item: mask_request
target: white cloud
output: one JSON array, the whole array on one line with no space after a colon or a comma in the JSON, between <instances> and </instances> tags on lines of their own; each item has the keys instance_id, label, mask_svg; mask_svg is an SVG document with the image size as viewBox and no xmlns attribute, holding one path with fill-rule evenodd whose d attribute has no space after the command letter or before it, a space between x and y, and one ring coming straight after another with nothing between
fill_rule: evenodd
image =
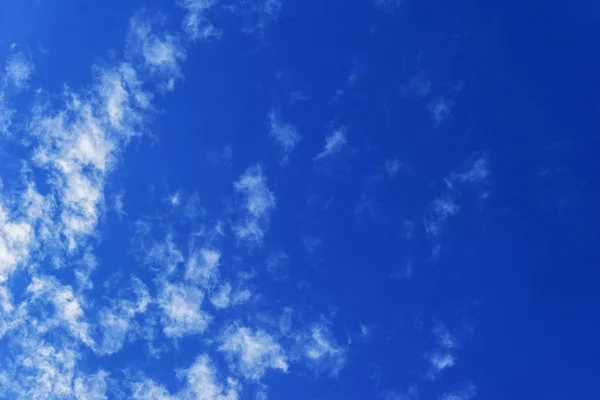
<instances>
[{"instance_id":1,"label":"white cloud","mask_svg":"<svg viewBox=\"0 0 600 400\"><path fill-rule=\"evenodd\" d=\"M34 66L32 62L28 60L26 56L21 52L18 52L10 56L5 66L5 80L8 85L11 85L17 89L22 89L26 87L31 75L34 70Z\"/></svg>"},{"instance_id":2,"label":"white cloud","mask_svg":"<svg viewBox=\"0 0 600 400\"><path fill-rule=\"evenodd\" d=\"M144 66L149 70L152 75L156 76L161 80L160 87L165 90L173 90L175 81L181 77L180 62L186 58L186 53L178 38L167 32L160 34L153 32L154 25L158 25L154 19L150 17L145 13L140 13L131 19L130 26L130 33L128 41L128 48L130 55L141 60Z\"/></svg>"},{"instance_id":3,"label":"white cloud","mask_svg":"<svg viewBox=\"0 0 600 400\"><path fill-rule=\"evenodd\" d=\"M88 399L92 400L105 399L106 383L107 374L102 371L89 375L79 372L77 364L78 358L76 350L68 344L59 342L55 345L32 337L31 333L21 338L19 342L19 353L15 355L15 359L4 359L3 370L0 374L0 398L20 398L37 399L60 398Z\"/></svg>"},{"instance_id":4,"label":"white cloud","mask_svg":"<svg viewBox=\"0 0 600 400\"><path fill-rule=\"evenodd\" d=\"M455 337L452 335L450 333L444 324L438 322L433 329L433 333L439 345L445 348L449 349L458 348L458 343Z\"/></svg>"},{"instance_id":5,"label":"white cloud","mask_svg":"<svg viewBox=\"0 0 600 400\"><path fill-rule=\"evenodd\" d=\"M471 186L471 187L480 185L486 182L490 175L489 164L489 160L486 154L481 152L474 152L463 164L463 165L447 177L445 181L449 189L457 189L461 186Z\"/></svg>"},{"instance_id":6,"label":"white cloud","mask_svg":"<svg viewBox=\"0 0 600 400\"><path fill-rule=\"evenodd\" d=\"M179 0L178 2L179 6L186 10L186 14L182 23L184 31L185 31L191 41L206 39L216 38L220 37L221 33L208 19L205 14L218 3L218 0Z\"/></svg>"},{"instance_id":7,"label":"white cloud","mask_svg":"<svg viewBox=\"0 0 600 400\"><path fill-rule=\"evenodd\" d=\"M75 398L79 400L103 400L108 399L106 392L107 392L108 385L107 381L108 373L100 371L94 375L84 376L80 376L75 379L73 385L73 393Z\"/></svg>"},{"instance_id":8,"label":"white cloud","mask_svg":"<svg viewBox=\"0 0 600 400\"><path fill-rule=\"evenodd\" d=\"M345 128L341 128L336 130L330 135L326 137L325 142L324 149L313 158L315 162L326 159L340 152L347 146L346 130Z\"/></svg>"},{"instance_id":9,"label":"white cloud","mask_svg":"<svg viewBox=\"0 0 600 400\"><path fill-rule=\"evenodd\" d=\"M244 217L234 227L234 232L239 240L243 240L251 244L258 244L262 243L263 238L270 221L270 214L274 210L276 203L275 197L267 185L267 180L263 173L262 169L259 165L255 165L248 168L238 181L233 184L236 191L242 194L244 201Z\"/></svg>"},{"instance_id":10,"label":"white cloud","mask_svg":"<svg viewBox=\"0 0 600 400\"><path fill-rule=\"evenodd\" d=\"M449 368L453 367L455 365L456 359L453 355L448 352L444 351L435 351L426 355L425 359L429 362L430 366L427 376L430 380L435 380L442 371Z\"/></svg>"},{"instance_id":11,"label":"white cloud","mask_svg":"<svg viewBox=\"0 0 600 400\"><path fill-rule=\"evenodd\" d=\"M54 305L56 316L59 322L63 322L67 327L73 336L89 346L94 348L94 344L89 334L89 326L85 318L82 306L82 299L77 297L73 291L71 286L60 284L54 277L34 277L27 288L27 292L31 294L33 300L44 300L50 302ZM53 320L47 317L43 324L52 325Z\"/></svg>"},{"instance_id":12,"label":"white cloud","mask_svg":"<svg viewBox=\"0 0 600 400\"><path fill-rule=\"evenodd\" d=\"M102 331L102 339L97 347L97 351L103 354L113 354L121 349L131 331L138 329L134 320L136 314L145 313L151 300L147 287L137 278L133 278L131 287L135 295L135 301L131 300L118 300L114 301L110 308L101 309L98 315L97 327Z\"/></svg>"},{"instance_id":13,"label":"white cloud","mask_svg":"<svg viewBox=\"0 0 600 400\"><path fill-rule=\"evenodd\" d=\"M217 292L210 297L211 303L217 308L225 308L229 307L231 300L231 296L232 288L230 283L226 283L221 286Z\"/></svg>"},{"instance_id":14,"label":"white cloud","mask_svg":"<svg viewBox=\"0 0 600 400\"><path fill-rule=\"evenodd\" d=\"M288 367L287 359L280 345L270 336L266 332L259 330L253 332L249 329L244 327L239 327L228 330L224 334L222 340L223 344L218 348L223 352L227 353L231 361L237 363L236 367L246 379L258 380L263 377L268 369L276 369L287 373Z\"/></svg>"},{"instance_id":15,"label":"white cloud","mask_svg":"<svg viewBox=\"0 0 600 400\"><path fill-rule=\"evenodd\" d=\"M185 386L180 392L175 395L171 395L167 389L151 380L147 379L132 384L132 397L137 400L186 400L190 399L201 400L239 400L239 385L234 379L227 379L225 384L219 383L217 379L216 367L206 355L201 355L195 361L187 370L182 370L180 376L184 377L186 382Z\"/></svg>"},{"instance_id":16,"label":"white cloud","mask_svg":"<svg viewBox=\"0 0 600 400\"><path fill-rule=\"evenodd\" d=\"M201 248L198 250L193 250L190 255L186 264L185 278L194 282L205 288L211 288L216 284L219 274L219 266L221 255L218 251L208 248Z\"/></svg>"},{"instance_id":17,"label":"white cloud","mask_svg":"<svg viewBox=\"0 0 600 400\"><path fill-rule=\"evenodd\" d=\"M146 253L145 262L155 267L162 273L169 275L175 272L179 264L183 263L185 260L181 251L174 242L172 234L168 233L163 242L155 243Z\"/></svg>"},{"instance_id":18,"label":"white cloud","mask_svg":"<svg viewBox=\"0 0 600 400\"><path fill-rule=\"evenodd\" d=\"M477 391L477 387L471 382L466 382L451 391L444 394L437 399L441 400L470 400L476 397Z\"/></svg>"},{"instance_id":19,"label":"white cloud","mask_svg":"<svg viewBox=\"0 0 600 400\"><path fill-rule=\"evenodd\" d=\"M65 104L63 109L52 111L45 105L35 107L30 127L37 142L33 159L36 165L51 173L51 182L55 190L61 211L59 225L54 227L67 239L69 250L74 250L94 232L104 203L104 188L106 177L111 171L122 150L142 123L142 109L137 99L144 94L131 66L123 63L111 70L99 70L98 83L90 91L79 94L68 92L65 96Z\"/></svg>"},{"instance_id":20,"label":"white cloud","mask_svg":"<svg viewBox=\"0 0 600 400\"><path fill-rule=\"evenodd\" d=\"M11 125L12 125L12 120L14 115L16 111L11 107L9 105L4 92L0 90L0 134L7 134Z\"/></svg>"},{"instance_id":21,"label":"white cloud","mask_svg":"<svg viewBox=\"0 0 600 400\"><path fill-rule=\"evenodd\" d=\"M123 218L127 213L125 211L123 198L124 200L124 193L122 192L117 194L116 193L113 204L113 208L115 212L119 218Z\"/></svg>"},{"instance_id":22,"label":"white cloud","mask_svg":"<svg viewBox=\"0 0 600 400\"><path fill-rule=\"evenodd\" d=\"M448 195L436 199L428 206L424 220L425 231L430 235L434 236L440 234L445 223L448 218L455 215L460 211L460 207L452 196Z\"/></svg>"},{"instance_id":23,"label":"white cloud","mask_svg":"<svg viewBox=\"0 0 600 400\"><path fill-rule=\"evenodd\" d=\"M33 227L25 221L12 222L7 212L0 202L0 284L6 281L12 273L17 267L28 259L30 250L30 246L34 236Z\"/></svg>"},{"instance_id":24,"label":"white cloud","mask_svg":"<svg viewBox=\"0 0 600 400\"><path fill-rule=\"evenodd\" d=\"M301 137L297 131L296 127L281 120L275 111L271 110L269 114L270 132L270 136L276 141L281 153L281 163L283 164L287 163L292 152L300 141Z\"/></svg>"},{"instance_id":25,"label":"white cloud","mask_svg":"<svg viewBox=\"0 0 600 400\"><path fill-rule=\"evenodd\" d=\"M489 161L486 154L481 152L475 152L457 169L444 179L447 189L445 194L431 202L426 209L423 221L426 233L433 237L439 236L447 220L460 212L461 207L457 202L461 195L461 189L465 188L472 189L477 189L486 184L490 175L489 166ZM479 198L484 199L489 196L489 192L484 190L483 194L480 193ZM433 253L435 257L439 251L441 244L437 243Z\"/></svg>"},{"instance_id":26,"label":"white cloud","mask_svg":"<svg viewBox=\"0 0 600 400\"><path fill-rule=\"evenodd\" d=\"M333 375L337 375L345 365L346 361L346 351L343 347L339 346L328 326L324 323L320 323L314 325L309 331L301 340L303 344L303 355L312 366L318 370L327 370Z\"/></svg>"},{"instance_id":27,"label":"white cloud","mask_svg":"<svg viewBox=\"0 0 600 400\"><path fill-rule=\"evenodd\" d=\"M210 361L207 356L200 356L191 367L187 370L186 375L189 391L193 394L195 399L200 400L238 400L238 383L229 378L226 385L218 384L215 371L215 367Z\"/></svg>"},{"instance_id":28,"label":"white cloud","mask_svg":"<svg viewBox=\"0 0 600 400\"><path fill-rule=\"evenodd\" d=\"M203 333L212 319L212 317L201 309L204 298L204 293L195 287L190 286L167 283L164 283L158 298L158 304L162 312L161 319L164 326L163 331L166 336L177 338L187 335Z\"/></svg>"}]
</instances>

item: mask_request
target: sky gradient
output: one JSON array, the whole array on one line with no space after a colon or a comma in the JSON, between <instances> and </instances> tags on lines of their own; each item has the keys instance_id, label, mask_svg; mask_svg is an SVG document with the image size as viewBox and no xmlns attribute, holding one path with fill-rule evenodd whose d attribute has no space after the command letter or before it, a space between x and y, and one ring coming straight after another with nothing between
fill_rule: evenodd
<instances>
[{"instance_id":1,"label":"sky gradient","mask_svg":"<svg viewBox=\"0 0 600 400\"><path fill-rule=\"evenodd\" d=\"M0 0L0 399L356 400L592 399L597 393L600 326L600 186L598 182L600 138L600 6L594 2L387 0L147 0L87 2L72 0Z\"/></svg>"}]
</instances>

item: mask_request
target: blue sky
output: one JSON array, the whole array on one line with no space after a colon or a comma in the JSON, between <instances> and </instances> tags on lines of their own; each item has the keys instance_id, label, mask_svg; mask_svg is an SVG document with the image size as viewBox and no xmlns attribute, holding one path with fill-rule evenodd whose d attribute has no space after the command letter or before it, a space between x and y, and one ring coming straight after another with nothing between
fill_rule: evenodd
<instances>
[{"instance_id":1,"label":"blue sky","mask_svg":"<svg viewBox=\"0 0 600 400\"><path fill-rule=\"evenodd\" d=\"M97 399L302 400L371 399L394 400L548 399L593 398L597 391L600 326L598 179L600 56L598 45L600 9L594 2L506 2L383 0L169 0L82 2L71 0L0 0L0 399Z\"/></svg>"}]
</instances>

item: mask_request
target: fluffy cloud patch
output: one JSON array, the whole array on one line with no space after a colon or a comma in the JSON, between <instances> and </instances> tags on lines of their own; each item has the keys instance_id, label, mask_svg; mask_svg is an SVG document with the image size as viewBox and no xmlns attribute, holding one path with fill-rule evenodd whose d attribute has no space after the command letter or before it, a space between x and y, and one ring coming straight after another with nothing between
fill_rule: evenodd
<instances>
[{"instance_id":1,"label":"fluffy cloud patch","mask_svg":"<svg viewBox=\"0 0 600 400\"><path fill-rule=\"evenodd\" d=\"M236 367L245 378L255 380L259 380L265 374L268 369L276 369L285 372L289 369L287 359L280 345L270 336L265 332L260 330L254 331L244 327L238 327L226 331L222 340L223 342L219 349L227 354L232 362L236 363Z\"/></svg>"},{"instance_id":2,"label":"fluffy cloud patch","mask_svg":"<svg viewBox=\"0 0 600 400\"><path fill-rule=\"evenodd\" d=\"M30 250L30 246L34 236L33 228L30 224L24 221L12 222L7 212L0 202L0 284L6 281L13 271L22 263L27 260Z\"/></svg>"},{"instance_id":3,"label":"fluffy cloud patch","mask_svg":"<svg viewBox=\"0 0 600 400\"><path fill-rule=\"evenodd\" d=\"M185 379L185 387L175 395L171 395L168 390L161 385L156 383L150 379L146 379L132 384L132 397L137 400L184 400L188 399L205 400L239 400L239 385L234 379L227 379L225 384L219 383L216 371L216 367L206 355L201 355L195 361L187 370L183 370L180 376Z\"/></svg>"},{"instance_id":4,"label":"fluffy cloud patch","mask_svg":"<svg viewBox=\"0 0 600 400\"><path fill-rule=\"evenodd\" d=\"M333 375L337 375L343 368L346 362L346 350L338 344L327 324L321 323L315 325L302 337L301 341L303 344L303 355L310 365L319 370L329 371Z\"/></svg>"},{"instance_id":5,"label":"fluffy cloud patch","mask_svg":"<svg viewBox=\"0 0 600 400\"><path fill-rule=\"evenodd\" d=\"M34 70L34 65L22 52L18 52L10 56L5 66L4 76L6 84L19 90L25 88Z\"/></svg>"},{"instance_id":6,"label":"fluffy cloud patch","mask_svg":"<svg viewBox=\"0 0 600 400\"><path fill-rule=\"evenodd\" d=\"M192 286L165 283L158 298L158 304L161 310L161 320L163 324L163 332L167 337L178 338L187 335L199 334L204 332L213 318L201 309L204 298L204 293L197 288Z\"/></svg>"},{"instance_id":7,"label":"fluffy cloud patch","mask_svg":"<svg viewBox=\"0 0 600 400\"><path fill-rule=\"evenodd\" d=\"M192 251L186 264L185 278L194 282L205 288L211 287L215 285L219 275L219 265L221 254L216 250L208 248L200 248L202 249Z\"/></svg>"},{"instance_id":8,"label":"fluffy cloud patch","mask_svg":"<svg viewBox=\"0 0 600 400\"><path fill-rule=\"evenodd\" d=\"M60 284L55 278L49 277L34 277L27 288L27 292L32 296L33 301L40 300L51 302L54 306L57 322L64 323L73 336L89 346L93 348L94 344L89 333L89 326L83 311L81 299L77 297L70 286ZM43 323L49 325L53 324L52 319L47 318Z\"/></svg>"},{"instance_id":9,"label":"fluffy cloud patch","mask_svg":"<svg viewBox=\"0 0 600 400\"><path fill-rule=\"evenodd\" d=\"M159 25L157 21L149 16L145 13L139 13L130 21L130 33L128 41L128 48L130 55L136 59L140 59L142 63L152 74L160 79L160 87L164 90L173 90L176 79L181 78L180 62L186 58L186 53L178 37L167 32L159 33L155 32L155 27Z\"/></svg>"}]
</instances>

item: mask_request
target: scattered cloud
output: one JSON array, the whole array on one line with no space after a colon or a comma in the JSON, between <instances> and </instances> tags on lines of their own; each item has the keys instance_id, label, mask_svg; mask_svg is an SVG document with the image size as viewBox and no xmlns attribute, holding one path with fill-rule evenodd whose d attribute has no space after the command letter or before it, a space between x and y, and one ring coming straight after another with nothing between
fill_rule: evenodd
<instances>
[{"instance_id":1,"label":"scattered cloud","mask_svg":"<svg viewBox=\"0 0 600 400\"><path fill-rule=\"evenodd\" d=\"M185 379L185 387L175 395L171 395L167 389L161 385L156 383L152 380L147 378L133 383L131 389L133 398L137 400L183 400L187 399L206 400L239 400L239 383L233 379L228 378L225 384L219 382L217 372L217 368L207 355L200 355L188 369L181 371L180 377Z\"/></svg>"},{"instance_id":2,"label":"scattered cloud","mask_svg":"<svg viewBox=\"0 0 600 400\"><path fill-rule=\"evenodd\" d=\"M450 333L444 324L438 322L433 329L433 333L439 345L444 348L449 349L453 349L458 347L458 343L455 337L452 335Z\"/></svg>"},{"instance_id":3,"label":"scattered cloud","mask_svg":"<svg viewBox=\"0 0 600 400\"><path fill-rule=\"evenodd\" d=\"M0 202L0 284L4 283L16 268L28 259L30 251L30 247L34 238L34 233L32 225L25 220L16 222L11 221L10 217Z\"/></svg>"},{"instance_id":4,"label":"scattered cloud","mask_svg":"<svg viewBox=\"0 0 600 400\"><path fill-rule=\"evenodd\" d=\"M4 78L6 84L20 90L26 87L31 76L34 70L34 64L28 59L24 53L19 51L9 57L5 65Z\"/></svg>"},{"instance_id":5,"label":"scattered cloud","mask_svg":"<svg viewBox=\"0 0 600 400\"><path fill-rule=\"evenodd\" d=\"M33 302L38 300L50 302L54 305L56 321L50 318L46 318L44 324L51 325L55 323L64 324L74 337L89 346L93 348L93 342L90 335L88 322L85 319L82 307L82 300L76 296L71 286L60 284L54 277L34 277L27 288L27 293L31 294ZM43 331L49 328L42 327Z\"/></svg>"},{"instance_id":6,"label":"scattered cloud","mask_svg":"<svg viewBox=\"0 0 600 400\"><path fill-rule=\"evenodd\" d=\"M387 159L385 162L385 168L386 172L390 178L394 178L402 169L404 165L400 159L396 158L392 158L394 159Z\"/></svg>"},{"instance_id":7,"label":"scattered cloud","mask_svg":"<svg viewBox=\"0 0 600 400\"><path fill-rule=\"evenodd\" d=\"M243 215L240 221L234 224L234 231L237 238L250 244L261 244L270 221L270 214L274 210L276 203L275 197L267 185L267 180L260 165L255 165L248 168L238 181L234 183L235 190L243 196Z\"/></svg>"},{"instance_id":8,"label":"scattered cloud","mask_svg":"<svg viewBox=\"0 0 600 400\"><path fill-rule=\"evenodd\" d=\"M113 203L113 208L118 217L122 219L127 213L125 211L123 198L124 200L124 192L120 192L115 195Z\"/></svg>"},{"instance_id":9,"label":"scattered cloud","mask_svg":"<svg viewBox=\"0 0 600 400\"><path fill-rule=\"evenodd\" d=\"M101 337L96 351L102 354L113 354L119 351L123 346L126 340L131 333L135 333L141 329L135 322L136 315L145 313L152 300L145 284L135 276L131 281L131 290L135 296L135 300L118 299L113 302L111 306L101 309L98 314L98 326L101 331Z\"/></svg>"},{"instance_id":10,"label":"scattered cloud","mask_svg":"<svg viewBox=\"0 0 600 400\"><path fill-rule=\"evenodd\" d=\"M9 133L9 129L12 124L13 117L16 111L9 105L4 92L0 89L0 134L5 134Z\"/></svg>"},{"instance_id":11,"label":"scattered cloud","mask_svg":"<svg viewBox=\"0 0 600 400\"><path fill-rule=\"evenodd\" d=\"M456 202L455 198L447 194L446 196L436 199L428 206L424 220L424 225L426 233L430 235L439 235L441 232L445 223L449 217L456 215L460 211L460 207Z\"/></svg>"},{"instance_id":12,"label":"scattered cloud","mask_svg":"<svg viewBox=\"0 0 600 400\"><path fill-rule=\"evenodd\" d=\"M217 282L219 275L219 268L221 253L214 249L208 248L201 248L199 249L193 249L186 263L185 278L194 282L204 288L212 288Z\"/></svg>"},{"instance_id":13,"label":"scattered cloud","mask_svg":"<svg viewBox=\"0 0 600 400\"><path fill-rule=\"evenodd\" d=\"M221 31L216 28L205 15L218 3L218 0L178 0L179 6L186 10L186 14L182 23L183 29L186 33L191 41L212 39L221 37Z\"/></svg>"},{"instance_id":14,"label":"scattered cloud","mask_svg":"<svg viewBox=\"0 0 600 400\"><path fill-rule=\"evenodd\" d=\"M162 312L161 316L161 320L164 326L163 331L166 337L178 338L187 335L191 335L203 333L206 329L213 318L201 309L204 298L204 293L197 288L193 286L165 282L158 297L158 304Z\"/></svg>"},{"instance_id":15,"label":"scattered cloud","mask_svg":"<svg viewBox=\"0 0 600 400\"><path fill-rule=\"evenodd\" d=\"M411 79L407 84L402 87L402 93L410 98L417 100L421 100L427 97L430 93L432 89L432 84L430 80L426 78L423 74L418 74Z\"/></svg>"},{"instance_id":16,"label":"scattered cloud","mask_svg":"<svg viewBox=\"0 0 600 400\"><path fill-rule=\"evenodd\" d=\"M162 273L169 275L175 272L175 271L180 264L184 262L184 257L181 251L175 242L172 234L168 233L163 241L161 242L154 243L151 248L145 250L145 263L151 266Z\"/></svg>"},{"instance_id":17,"label":"scattered cloud","mask_svg":"<svg viewBox=\"0 0 600 400\"><path fill-rule=\"evenodd\" d=\"M490 175L490 162L486 153L482 152L475 152L455 171L450 176L445 179L446 184L449 189L458 189L462 186L474 187L486 183L486 182Z\"/></svg>"},{"instance_id":18,"label":"scattered cloud","mask_svg":"<svg viewBox=\"0 0 600 400\"><path fill-rule=\"evenodd\" d=\"M455 103L453 101L443 97L438 97L430 102L427 107L433 120L436 127L441 125L444 121L452 117L451 109Z\"/></svg>"},{"instance_id":19,"label":"scattered cloud","mask_svg":"<svg viewBox=\"0 0 600 400\"><path fill-rule=\"evenodd\" d=\"M346 362L346 350L338 344L327 324L323 323L317 323L306 333L300 339L303 349L303 355L310 365L319 371L329 371L333 376L338 375L343 368Z\"/></svg>"},{"instance_id":20,"label":"scattered cloud","mask_svg":"<svg viewBox=\"0 0 600 400\"><path fill-rule=\"evenodd\" d=\"M160 79L159 87L164 90L173 90L175 81L181 77L180 62L186 58L186 53L177 36L167 32L161 33L156 33L155 28L160 25L157 19L153 18L142 12L131 19L130 26L130 32L128 40L128 49L131 57L141 60L142 65L146 67L152 75Z\"/></svg>"},{"instance_id":21,"label":"scattered cloud","mask_svg":"<svg viewBox=\"0 0 600 400\"><path fill-rule=\"evenodd\" d=\"M451 354L447 352L437 351L427 354L426 359L430 363L430 368L427 375L430 380L435 380L440 372L455 365L455 357Z\"/></svg>"},{"instance_id":22,"label":"scattered cloud","mask_svg":"<svg viewBox=\"0 0 600 400\"><path fill-rule=\"evenodd\" d=\"M242 30L249 34L258 34L263 36L266 29L269 25L277 20L283 8L283 0L255 0L257 1L246 2L242 2L238 5L229 7L233 12L241 16L242 20Z\"/></svg>"},{"instance_id":23,"label":"scattered cloud","mask_svg":"<svg viewBox=\"0 0 600 400\"><path fill-rule=\"evenodd\" d=\"M273 337L261 330L253 331L248 328L242 327L238 327L227 330L224 334L222 340L222 344L219 349L227 354L231 362L235 363L234 369L239 370L242 375L248 379L256 381L262 378L268 369L273 369L287 372L288 368L288 362L283 350Z\"/></svg>"},{"instance_id":24,"label":"scattered cloud","mask_svg":"<svg viewBox=\"0 0 600 400\"><path fill-rule=\"evenodd\" d=\"M486 154L481 152L475 152L456 170L444 179L447 189L445 194L431 202L426 209L423 221L426 233L433 237L440 235L447 220L460 212L461 208L458 202L462 189L481 189L485 186L490 175L488 158ZM484 198L489 197L489 191L484 190ZM479 197L481 200L481 191Z\"/></svg>"},{"instance_id":25,"label":"scattered cloud","mask_svg":"<svg viewBox=\"0 0 600 400\"><path fill-rule=\"evenodd\" d=\"M281 163L286 164L289 160L291 154L301 139L296 127L288 123L282 121L275 111L271 110L269 114L270 132L270 136L274 139L280 150L281 154Z\"/></svg>"},{"instance_id":26,"label":"scattered cloud","mask_svg":"<svg viewBox=\"0 0 600 400\"><path fill-rule=\"evenodd\" d=\"M227 282L227 283L221 285L217 292L213 294L210 298L210 300L214 307L221 309L229 307L231 300L231 295L232 289L231 284Z\"/></svg>"},{"instance_id":27,"label":"scattered cloud","mask_svg":"<svg viewBox=\"0 0 600 400\"><path fill-rule=\"evenodd\" d=\"M441 400L470 400L476 397L477 393L477 387L471 382L468 381L457 387L451 391L444 394L437 399Z\"/></svg>"},{"instance_id":28,"label":"scattered cloud","mask_svg":"<svg viewBox=\"0 0 600 400\"><path fill-rule=\"evenodd\" d=\"M331 133L331 135L327 136L325 140L325 144L323 150L314 157L314 161L317 162L330 158L339 153L347 146L346 129L344 128L340 128Z\"/></svg>"}]
</instances>

